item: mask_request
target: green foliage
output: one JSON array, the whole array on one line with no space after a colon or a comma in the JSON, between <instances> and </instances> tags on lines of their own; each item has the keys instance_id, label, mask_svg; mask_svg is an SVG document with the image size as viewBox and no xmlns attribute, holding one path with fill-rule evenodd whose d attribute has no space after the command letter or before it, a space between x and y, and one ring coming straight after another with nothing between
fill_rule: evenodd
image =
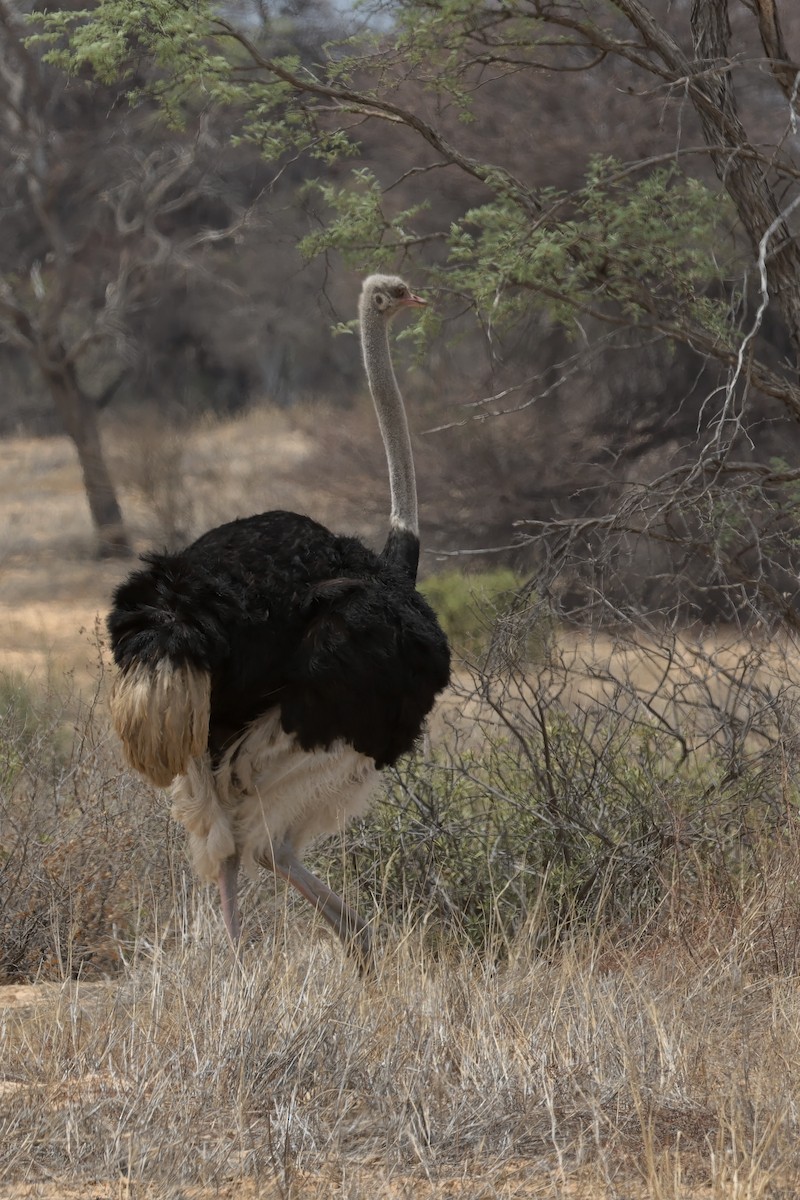
<instances>
[{"instance_id":1,"label":"green foliage","mask_svg":"<svg viewBox=\"0 0 800 1200\"><path fill-rule=\"evenodd\" d=\"M428 206L422 202L390 217L383 210L381 185L368 168L357 168L351 174L351 186L343 187L314 180L306 185L305 192L317 194L332 215L324 229L310 234L300 242L299 249L306 259L310 259L327 250L334 249L339 251L348 265L363 267L365 253L371 269L389 269L395 261L398 250L406 249L417 240L408 225Z\"/></svg>"},{"instance_id":2,"label":"green foliage","mask_svg":"<svg viewBox=\"0 0 800 1200\"><path fill-rule=\"evenodd\" d=\"M718 194L674 167L631 181L618 163L607 159L591 162L585 187L571 197L546 189L537 195L540 218L532 221L530 207L498 180L496 199L470 211L450 227L446 240L447 259L431 273L433 282L470 298L500 328L538 307L570 326L577 311L595 308L604 301L614 302L634 322L658 312L660 320L693 321L723 343L730 340L729 303L708 298L705 291L722 274L718 254L720 231L728 213ZM359 168L345 184L314 184L330 215L326 225L304 240L300 249L308 257L336 249L347 263L364 271L389 267L416 245L431 239L416 222L425 205L417 205L389 215L379 180L367 168Z\"/></svg>"},{"instance_id":3,"label":"green foliage","mask_svg":"<svg viewBox=\"0 0 800 1200\"><path fill-rule=\"evenodd\" d=\"M590 164L585 187L570 197L550 191L539 194L541 217L532 222L530 213L505 192L489 203L470 211L451 229L446 274L448 285L473 296L478 307L502 325L538 306L569 326L577 310L594 309L604 300L616 302L633 322L658 310L661 319L691 319L713 331L715 337L728 338L728 305L711 301L703 293L721 273L715 254L725 209L716 193L675 169L655 171L640 180L630 180L618 162L596 159Z\"/></svg>"},{"instance_id":4,"label":"green foliage","mask_svg":"<svg viewBox=\"0 0 800 1200\"><path fill-rule=\"evenodd\" d=\"M109 83L121 78L126 80L134 74L134 50L138 50L140 58L151 56L156 66L166 71L187 72L190 64L198 79L217 72L224 63L219 55L213 53L207 42L212 7L203 0L193 0L185 4L175 4L168 0L144 0L140 3L126 3L122 0L106 0L96 8L56 10L34 15L33 20L42 23L46 32L39 37L50 43L59 43L62 34L69 34L68 44L59 46L50 52L50 61L66 69L90 68L99 80Z\"/></svg>"},{"instance_id":5,"label":"green foliage","mask_svg":"<svg viewBox=\"0 0 800 1200\"><path fill-rule=\"evenodd\" d=\"M420 584L420 590L433 608L456 654L471 661L482 659L489 648L497 623L509 614L523 581L510 569L502 568L469 575L455 569L429 577ZM534 633L529 631L529 649L538 648L538 639Z\"/></svg>"},{"instance_id":6,"label":"green foliage","mask_svg":"<svg viewBox=\"0 0 800 1200\"><path fill-rule=\"evenodd\" d=\"M408 105L408 78L454 103L466 118L476 102L474 88L475 46L500 46L521 68L558 43L546 22L517 4L476 5L459 0L432 3L403 0L388 8L395 22L393 38L359 33L330 48L312 71L296 57L269 58L268 50L237 34L206 0L177 5L168 0L106 0L95 9L55 12L40 18L53 62L71 71L91 71L103 81L142 75L142 63L151 63L144 89L156 98L171 122L207 106L228 108L233 118L235 140L249 139L273 162L303 153L330 166L358 149L346 127L372 113L433 140L440 156L483 182L490 196L447 229L431 230L429 221L419 221L424 204L388 204L384 181L362 166L342 181L323 178L312 184L327 214L326 224L304 239L300 248L308 258L333 249L362 270L388 267L434 239L446 248L435 267L428 264L431 282L465 297L498 328L539 306L569 325L580 312L613 304L629 321L655 320L677 336L687 336L695 326L716 343L729 341L728 308L705 294L724 268L720 234L728 213L718 194L676 166L634 172L601 156L587 164L584 186L571 196L528 186L503 169L440 144ZM414 330L417 337L437 330L431 317Z\"/></svg>"},{"instance_id":7,"label":"green foliage","mask_svg":"<svg viewBox=\"0 0 800 1200\"><path fill-rule=\"evenodd\" d=\"M288 82L274 77L266 81L247 73L247 53L237 40L231 39L224 21L218 18L213 5L202 0L177 5L168 0L145 0L133 5L124 0L107 0L95 10L47 12L31 18L44 29L30 39L50 45L45 59L66 71L92 74L103 83L139 78L143 62L151 66L144 83L128 93L133 104L148 95L157 101L169 125L182 126L187 116L211 108L227 108L236 114L238 130L233 140L256 142L265 158L275 160L290 152L305 152L328 161L347 152L350 143L341 129L327 130L313 126L303 108L289 104L296 92ZM300 69L298 59L290 55L275 59L274 67L290 74Z\"/></svg>"}]
</instances>

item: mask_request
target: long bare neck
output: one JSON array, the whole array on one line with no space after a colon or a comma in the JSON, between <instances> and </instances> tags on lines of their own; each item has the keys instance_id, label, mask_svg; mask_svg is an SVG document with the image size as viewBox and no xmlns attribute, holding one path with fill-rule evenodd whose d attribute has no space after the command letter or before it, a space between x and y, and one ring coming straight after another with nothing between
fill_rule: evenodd
<instances>
[{"instance_id":1,"label":"long bare neck","mask_svg":"<svg viewBox=\"0 0 800 1200\"><path fill-rule=\"evenodd\" d=\"M418 516L416 484L411 444L405 410L393 368L388 339L388 323L382 315L366 304L362 298L359 310L363 359L387 457L391 498L391 524L393 530L407 531L418 538Z\"/></svg>"}]
</instances>

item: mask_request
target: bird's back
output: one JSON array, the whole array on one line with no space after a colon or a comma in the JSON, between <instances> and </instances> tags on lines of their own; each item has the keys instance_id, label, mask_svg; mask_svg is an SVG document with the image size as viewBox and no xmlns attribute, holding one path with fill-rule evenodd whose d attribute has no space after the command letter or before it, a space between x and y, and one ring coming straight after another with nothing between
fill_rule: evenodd
<instances>
[{"instance_id":1,"label":"bird's back","mask_svg":"<svg viewBox=\"0 0 800 1200\"><path fill-rule=\"evenodd\" d=\"M294 733L303 749L327 748L340 738L383 767L411 748L438 692L448 683L450 651L434 614L405 574L352 538L337 536L307 517L277 510L231 522L205 534L179 555L149 555L146 566L118 588L109 622L115 659L123 671L133 662L156 662L166 657L175 667L188 666L210 675L209 747L214 758L255 719L277 706L285 732Z\"/></svg>"}]
</instances>

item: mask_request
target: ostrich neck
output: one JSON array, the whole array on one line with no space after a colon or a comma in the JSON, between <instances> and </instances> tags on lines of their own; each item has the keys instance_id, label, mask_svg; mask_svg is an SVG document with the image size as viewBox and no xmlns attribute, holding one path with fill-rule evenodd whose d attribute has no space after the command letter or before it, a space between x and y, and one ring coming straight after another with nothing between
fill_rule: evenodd
<instances>
[{"instance_id":1,"label":"ostrich neck","mask_svg":"<svg viewBox=\"0 0 800 1200\"><path fill-rule=\"evenodd\" d=\"M388 336L388 323L383 315L361 308L361 333L364 363L381 433L386 451L391 497L391 527L407 530L418 537L418 518L415 476L410 437L403 401L393 369Z\"/></svg>"}]
</instances>

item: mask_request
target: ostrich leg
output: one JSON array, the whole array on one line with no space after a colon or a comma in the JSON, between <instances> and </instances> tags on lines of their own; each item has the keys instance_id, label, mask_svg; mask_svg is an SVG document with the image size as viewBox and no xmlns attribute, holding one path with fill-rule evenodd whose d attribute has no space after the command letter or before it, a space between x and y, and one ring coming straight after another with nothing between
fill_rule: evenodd
<instances>
[{"instance_id":1,"label":"ostrich leg","mask_svg":"<svg viewBox=\"0 0 800 1200\"><path fill-rule=\"evenodd\" d=\"M234 854L222 863L218 879L218 885L224 922L232 947L237 951L240 938L241 930L238 907L238 884L239 856Z\"/></svg>"},{"instance_id":2,"label":"ostrich leg","mask_svg":"<svg viewBox=\"0 0 800 1200\"><path fill-rule=\"evenodd\" d=\"M325 921L332 927L347 949L357 959L361 973L371 973L374 968L370 931L366 921L346 904L344 900L306 867L288 847L275 848L272 861L263 860L263 864L292 886L313 905Z\"/></svg>"}]
</instances>

